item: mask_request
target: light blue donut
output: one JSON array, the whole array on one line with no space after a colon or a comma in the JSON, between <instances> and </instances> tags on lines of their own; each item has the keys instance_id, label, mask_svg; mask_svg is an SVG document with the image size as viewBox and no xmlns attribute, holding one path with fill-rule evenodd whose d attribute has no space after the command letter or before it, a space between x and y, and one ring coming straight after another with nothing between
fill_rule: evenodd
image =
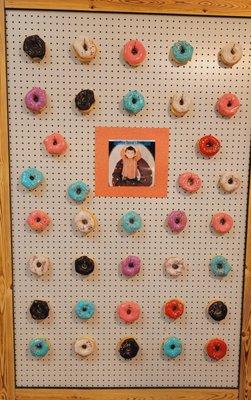
<instances>
[{"instance_id":1,"label":"light blue donut","mask_svg":"<svg viewBox=\"0 0 251 400\"><path fill-rule=\"evenodd\" d=\"M139 230L142 226L142 220L139 214L134 211L130 211L128 212L122 216L121 224L123 229L128 233L130 234L135 232Z\"/></svg>"},{"instance_id":2,"label":"light blue donut","mask_svg":"<svg viewBox=\"0 0 251 400\"><path fill-rule=\"evenodd\" d=\"M174 44L171 49L174 59L179 63L184 64L191 60L192 58L194 48L187 42L185 41L179 41L175 43Z\"/></svg>"},{"instance_id":3,"label":"light blue donut","mask_svg":"<svg viewBox=\"0 0 251 400\"><path fill-rule=\"evenodd\" d=\"M230 273L232 269L230 264L227 259L222 256L214 256L210 261L210 269L213 275L221 277L225 277L226 276Z\"/></svg>"},{"instance_id":4,"label":"light blue donut","mask_svg":"<svg viewBox=\"0 0 251 400\"><path fill-rule=\"evenodd\" d=\"M126 110L134 114L135 114L142 110L145 105L145 101L143 95L139 92L136 90L132 91L130 91L125 95L123 97L123 105Z\"/></svg>"},{"instance_id":5,"label":"light blue donut","mask_svg":"<svg viewBox=\"0 0 251 400\"><path fill-rule=\"evenodd\" d=\"M81 181L77 181L69 185L68 190L68 194L71 199L77 202L81 202L85 200L88 195L90 190L89 187L83 182Z\"/></svg>"},{"instance_id":6,"label":"light blue donut","mask_svg":"<svg viewBox=\"0 0 251 400\"><path fill-rule=\"evenodd\" d=\"M94 303L90 301L81 299L81 300L78 301L75 306L75 312L77 316L81 319L88 319L92 317L94 313L95 309Z\"/></svg>"},{"instance_id":7,"label":"light blue donut","mask_svg":"<svg viewBox=\"0 0 251 400\"><path fill-rule=\"evenodd\" d=\"M33 338L29 343L29 349L32 355L39 358L43 357L48 353L49 349L49 344L47 340L43 338Z\"/></svg>"},{"instance_id":8,"label":"light blue donut","mask_svg":"<svg viewBox=\"0 0 251 400\"><path fill-rule=\"evenodd\" d=\"M164 354L165 355L171 358L175 358L181 354L182 350L182 343L180 339L175 337L169 337L168 340L167 338L163 344L163 348Z\"/></svg>"},{"instance_id":9,"label":"light blue donut","mask_svg":"<svg viewBox=\"0 0 251 400\"><path fill-rule=\"evenodd\" d=\"M44 177L42 172L41 172L35 168L27 168L27 169L23 171L20 178L21 180L21 184L26 188L30 190L32 190L39 186L39 184L43 181Z\"/></svg>"}]
</instances>

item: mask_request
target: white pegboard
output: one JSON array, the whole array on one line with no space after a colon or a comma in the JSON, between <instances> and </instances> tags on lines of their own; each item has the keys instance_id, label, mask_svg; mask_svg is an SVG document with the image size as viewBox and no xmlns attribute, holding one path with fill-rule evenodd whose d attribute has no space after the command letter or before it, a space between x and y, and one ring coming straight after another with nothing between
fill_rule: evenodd
<instances>
[{"instance_id":1,"label":"white pegboard","mask_svg":"<svg viewBox=\"0 0 251 400\"><path fill-rule=\"evenodd\" d=\"M248 96L250 79L249 41L250 23L247 19L198 17L13 10L7 12L7 47L13 250L16 381L17 387L236 387L238 383L239 350L248 178L249 146ZM94 190L94 129L99 126L170 127L170 151L169 196L165 199L123 198L96 198L92 196L87 200L87 207L96 213L100 227L94 236L84 237L74 231L72 220L79 207L67 198L66 190L70 182L82 179ZM142 39L148 51L148 58L144 65L134 69L126 65L119 54L125 41L135 37ZM94 38L100 50L97 59L88 65L81 64L70 49L74 39L83 33ZM40 86L46 89L50 104L41 115L34 115L26 110L22 98L32 86ZM131 237L121 236L116 226L123 212L131 209L138 211L144 220L144 227L141 233ZM215 102L221 94L229 91L236 93L241 101L241 109L235 117L229 120L221 118L214 111ZM196 48L192 62L182 67L173 66L168 57L171 44L180 39L188 40ZM46 41L47 58L38 64L31 61L22 51L23 39L29 34L38 34ZM53 218L52 228L41 234L32 233L24 224L27 214L34 208L46 209ZM178 119L170 115L168 110L170 95L183 91L190 93L194 100L193 109L186 117ZM67 138L70 146L66 155L58 158L52 157L45 152L42 142L45 135L58 130ZM231 69L218 64L217 55L220 48L229 41L239 41L243 47L243 59ZM115 311L118 304L127 299L135 300L142 306L142 316L137 323L127 326L117 320ZM52 273L46 278L36 278L27 270L27 259L36 252L47 253L53 261ZM204 159L195 152L195 144L198 138L207 133L215 134L222 142L222 151L212 159ZM197 171L204 181L202 190L191 196L183 194L176 185L178 174L187 170ZM164 229L164 220L168 212L178 208L185 210L189 219L189 227L180 235L172 235ZM130 89L139 89L146 98L146 108L136 116L128 115L121 107L122 95ZM210 231L209 225L212 214L223 209L233 216L234 228L230 234L219 238ZM216 363L208 360L203 351L205 342L213 336L221 336L228 342L229 350L226 358ZM163 275L163 264L165 257L179 254L188 262L188 273L176 280ZM94 89L97 99L96 109L89 115L83 117L74 107L74 96L84 88ZM45 174L45 183L33 192L26 191L19 183L20 173L29 166L35 166ZM234 169L241 175L243 184L236 193L229 195L222 193L217 187L219 173ZM175 322L170 322L161 315L161 308L167 298L179 297L185 300L187 307L185 315ZM119 274L118 262L128 254L139 255L143 261L142 273L132 279L125 279ZM126 362L117 355L116 346L120 338L132 334L141 346L138 358ZM233 272L225 279L219 280L209 275L209 259L218 253L227 257L233 266ZM94 337L99 350L88 359L78 359L73 350L74 340L84 334ZM52 346L48 356L42 360L32 359L27 350L27 345L32 336L47 336ZM182 338L184 349L182 356L174 360L165 359L161 353L161 342L171 334ZM205 308L208 302L215 298L225 301L229 309L228 317L221 323L214 323L206 317ZM30 319L28 311L31 301L38 298L48 300L52 311L49 320L39 323ZM75 302L83 297L94 301L97 309L94 318L84 323L76 319L73 310ZM96 269L94 274L84 279L75 273L73 264L75 259L84 253L96 259Z\"/></svg>"}]
</instances>

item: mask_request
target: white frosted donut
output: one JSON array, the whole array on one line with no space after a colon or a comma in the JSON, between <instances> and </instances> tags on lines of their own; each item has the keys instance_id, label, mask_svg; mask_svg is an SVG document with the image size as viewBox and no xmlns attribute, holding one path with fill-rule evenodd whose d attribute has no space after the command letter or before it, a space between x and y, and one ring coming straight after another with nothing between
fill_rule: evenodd
<instances>
[{"instance_id":1,"label":"white frosted donut","mask_svg":"<svg viewBox=\"0 0 251 400\"><path fill-rule=\"evenodd\" d=\"M95 219L93 214L86 210L82 210L75 216L74 221L78 230L83 233L86 234L87 234L94 230L95 228Z\"/></svg>"},{"instance_id":2,"label":"white frosted donut","mask_svg":"<svg viewBox=\"0 0 251 400\"><path fill-rule=\"evenodd\" d=\"M51 262L49 258L47 256L39 255L36 254L36 255L31 256L28 262L29 268L31 272L39 276L41 276L47 273L48 269L50 268Z\"/></svg>"},{"instance_id":3,"label":"white frosted donut","mask_svg":"<svg viewBox=\"0 0 251 400\"><path fill-rule=\"evenodd\" d=\"M237 174L235 173L229 172L225 172L227 173L222 174L219 180L219 184L222 188L225 191L230 193L236 191L239 187L241 183L241 182Z\"/></svg>"},{"instance_id":4,"label":"white frosted donut","mask_svg":"<svg viewBox=\"0 0 251 400\"><path fill-rule=\"evenodd\" d=\"M79 59L84 62L88 62L95 58L97 53L97 48L95 43L93 39L86 37L82 36L80 37L74 41L73 46L74 49Z\"/></svg>"},{"instance_id":5,"label":"white frosted donut","mask_svg":"<svg viewBox=\"0 0 251 400\"><path fill-rule=\"evenodd\" d=\"M191 108L192 105L192 101L191 97L187 94L176 94L172 97L171 104L171 109L172 113L178 117L184 116Z\"/></svg>"},{"instance_id":6,"label":"white frosted donut","mask_svg":"<svg viewBox=\"0 0 251 400\"><path fill-rule=\"evenodd\" d=\"M95 351L96 345L95 340L90 337L86 336L76 340L76 341L74 345L75 352L82 357L85 357L89 355Z\"/></svg>"},{"instance_id":7,"label":"white frosted donut","mask_svg":"<svg viewBox=\"0 0 251 400\"><path fill-rule=\"evenodd\" d=\"M223 63L228 66L232 66L237 63L238 63L242 56L242 48L240 44L236 43L230 42L220 50L219 55L220 58Z\"/></svg>"},{"instance_id":8,"label":"white frosted donut","mask_svg":"<svg viewBox=\"0 0 251 400\"><path fill-rule=\"evenodd\" d=\"M179 257L171 257L166 260L164 265L165 267L166 272L170 275L176 277L182 274L182 273L186 268L186 266L183 260Z\"/></svg>"}]
</instances>

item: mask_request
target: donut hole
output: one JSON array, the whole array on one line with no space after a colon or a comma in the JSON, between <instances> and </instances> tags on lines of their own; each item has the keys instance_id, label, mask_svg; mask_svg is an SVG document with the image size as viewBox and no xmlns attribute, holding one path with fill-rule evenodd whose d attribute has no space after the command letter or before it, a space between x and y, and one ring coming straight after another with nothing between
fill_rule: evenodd
<instances>
[{"instance_id":1,"label":"donut hole","mask_svg":"<svg viewBox=\"0 0 251 400\"><path fill-rule=\"evenodd\" d=\"M217 266L218 269L222 269L223 268L223 264L222 263L218 263Z\"/></svg>"},{"instance_id":2,"label":"donut hole","mask_svg":"<svg viewBox=\"0 0 251 400\"><path fill-rule=\"evenodd\" d=\"M130 262L128 265L129 268L133 268L134 267L134 263Z\"/></svg>"},{"instance_id":3,"label":"donut hole","mask_svg":"<svg viewBox=\"0 0 251 400\"><path fill-rule=\"evenodd\" d=\"M87 307L84 306L82 309L83 312L86 312L87 311Z\"/></svg>"},{"instance_id":4,"label":"donut hole","mask_svg":"<svg viewBox=\"0 0 251 400\"><path fill-rule=\"evenodd\" d=\"M184 105L184 101L182 97L179 102L180 105Z\"/></svg>"},{"instance_id":5,"label":"donut hole","mask_svg":"<svg viewBox=\"0 0 251 400\"><path fill-rule=\"evenodd\" d=\"M39 97L36 95L34 95L33 98L34 102L38 103L37 102L39 101Z\"/></svg>"},{"instance_id":6,"label":"donut hole","mask_svg":"<svg viewBox=\"0 0 251 400\"><path fill-rule=\"evenodd\" d=\"M180 53L182 54L186 53L184 52L186 51L184 46L181 46L180 49Z\"/></svg>"},{"instance_id":7,"label":"donut hole","mask_svg":"<svg viewBox=\"0 0 251 400\"><path fill-rule=\"evenodd\" d=\"M76 190L76 194L80 195L82 191L81 188L78 187Z\"/></svg>"},{"instance_id":8,"label":"donut hole","mask_svg":"<svg viewBox=\"0 0 251 400\"><path fill-rule=\"evenodd\" d=\"M228 180L228 184L232 185L233 183L233 178L229 178Z\"/></svg>"},{"instance_id":9,"label":"donut hole","mask_svg":"<svg viewBox=\"0 0 251 400\"><path fill-rule=\"evenodd\" d=\"M132 103L135 104L137 103L137 98L135 97L132 98Z\"/></svg>"},{"instance_id":10,"label":"donut hole","mask_svg":"<svg viewBox=\"0 0 251 400\"><path fill-rule=\"evenodd\" d=\"M138 51L136 47L133 47L131 52L132 52L133 55L135 55L139 52Z\"/></svg>"},{"instance_id":11,"label":"donut hole","mask_svg":"<svg viewBox=\"0 0 251 400\"><path fill-rule=\"evenodd\" d=\"M207 148L209 148L213 147L213 143L211 141L207 141L205 145L206 145Z\"/></svg>"},{"instance_id":12,"label":"donut hole","mask_svg":"<svg viewBox=\"0 0 251 400\"><path fill-rule=\"evenodd\" d=\"M232 47L231 52L232 55L236 54L235 53L235 49L236 48Z\"/></svg>"},{"instance_id":13,"label":"donut hole","mask_svg":"<svg viewBox=\"0 0 251 400\"><path fill-rule=\"evenodd\" d=\"M37 217L36 220L37 223L41 222L41 218L39 217Z\"/></svg>"},{"instance_id":14,"label":"donut hole","mask_svg":"<svg viewBox=\"0 0 251 400\"><path fill-rule=\"evenodd\" d=\"M36 264L36 265L39 269L42 265L42 263L38 261Z\"/></svg>"},{"instance_id":15,"label":"donut hole","mask_svg":"<svg viewBox=\"0 0 251 400\"><path fill-rule=\"evenodd\" d=\"M220 346L221 345L217 344L215 346L215 351L218 352L220 351Z\"/></svg>"},{"instance_id":16,"label":"donut hole","mask_svg":"<svg viewBox=\"0 0 251 400\"><path fill-rule=\"evenodd\" d=\"M131 310L129 307L127 310L127 314L130 315L132 311Z\"/></svg>"},{"instance_id":17,"label":"donut hole","mask_svg":"<svg viewBox=\"0 0 251 400\"><path fill-rule=\"evenodd\" d=\"M191 177L189 177L187 181L187 182L191 187L194 183L194 179Z\"/></svg>"},{"instance_id":18,"label":"donut hole","mask_svg":"<svg viewBox=\"0 0 251 400\"><path fill-rule=\"evenodd\" d=\"M220 220L220 224L223 225L227 222L226 221L225 218L221 218Z\"/></svg>"},{"instance_id":19,"label":"donut hole","mask_svg":"<svg viewBox=\"0 0 251 400\"><path fill-rule=\"evenodd\" d=\"M172 307L173 312L174 311L177 311L178 307L175 303Z\"/></svg>"},{"instance_id":20,"label":"donut hole","mask_svg":"<svg viewBox=\"0 0 251 400\"><path fill-rule=\"evenodd\" d=\"M175 271L176 270L179 268L179 265L177 264L173 264L172 267Z\"/></svg>"},{"instance_id":21,"label":"donut hole","mask_svg":"<svg viewBox=\"0 0 251 400\"><path fill-rule=\"evenodd\" d=\"M37 349L41 349L43 347L42 343L37 343L36 346Z\"/></svg>"},{"instance_id":22,"label":"donut hole","mask_svg":"<svg viewBox=\"0 0 251 400\"><path fill-rule=\"evenodd\" d=\"M87 219L83 219L82 221L83 225L87 225L88 223Z\"/></svg>"},{"instance_id":23,"label":"donut hole","mask_svg":"<svg viewBox=\"0 0 251 400\"><path fill-rule=\"evenodd\" d=\"M87 349L87 345L85 344L83 344L82 347L83 349Z\"/></svg>"},{"instance_id":24,"label":"donut hole","mask_svg":"<svg viewBox=\"0 0 251 400\"><path fill-rule=\"evenodd\" d=\"M33 181L35 178L33 175L30 175L29 179Z\"/></svg>"},{"instance_id":25,"label":"donut hole","mask_svg":"<svg viewBox=\"0 0 251 400\"><path fill-rule=\"evenodd\" d=\"M83 48L86 52L88 49L88 47L86 43L83 44Z\"/></svg>"},{"instance_id":26,"label":"donut hole","mask_svg":"<svg viewBox=\"0 0 251 400\"><path fill-rule=\"evenodd\" d=\"M135 221L134 218L130 218L129 221L130 224L134 224Z\"/></svg>"},{"instance_id":27,"label":"donut hole","mask_svg":"<svg viewBox=\"0 0 251 400\"><path fill-rule=\"evenodd\" d=\"M170 348L172 349L170 350L174 350L176 346L174 345L176 344L171 344Z\"/></svg>"},{"instance_id":28,"label":"donut hole","mask_svg":"<svg viewBox=\"0 0 251 400\"><path fill-rule=\"evenodd\" d=\"M227 106L227 107L231 107L232 106L232 102L230 101L228 101Z\"/></svg>"},{"instance_id":29,"label":"donut hole","mask_svg":"<svg viewBox=\"0 0 251 400\"><path fill-rule=\"evenodd\" d=\"M57 140L55 138L53 141L53 145L56 146L57 144Z\"/></svg>"},{"instance_id":30,"label":"donut hole","mask_svg":"<svg viewBox=\"0 0 251 400\"><path fill-rule=\"evenodd\" d=\"M180 218L176 217L178 218L175 218L175 224L179 224L180 222Z\"/></svg>"}]
</instances>

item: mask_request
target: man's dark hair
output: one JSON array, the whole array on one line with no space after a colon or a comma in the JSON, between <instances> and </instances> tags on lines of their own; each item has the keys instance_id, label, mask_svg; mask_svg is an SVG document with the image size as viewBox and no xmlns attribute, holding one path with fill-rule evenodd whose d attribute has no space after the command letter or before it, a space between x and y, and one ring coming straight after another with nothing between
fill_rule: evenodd
<instances>
[{"instance_id":1,"label":"man's dark hair","mask_svg":"<svg viewBox=\"0 0 251 400\"><path fill-rule=\"evenodd\" d=\"M136 153L136 149L134 148L135 147L129 146L125 149L125 153L128 149L130 151L134 151L134 153Z\"/></svg>"}]
</instances>

